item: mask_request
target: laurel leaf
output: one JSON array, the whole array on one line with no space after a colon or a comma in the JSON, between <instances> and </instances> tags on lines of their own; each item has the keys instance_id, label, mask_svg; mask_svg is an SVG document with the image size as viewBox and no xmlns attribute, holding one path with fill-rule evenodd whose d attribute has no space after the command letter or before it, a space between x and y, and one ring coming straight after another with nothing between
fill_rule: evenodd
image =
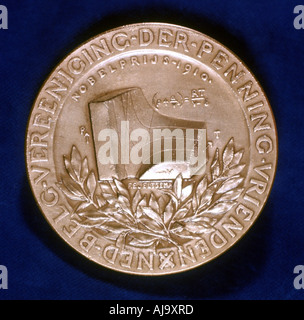
<instances>
[{"instance_id":1,"label":"laurel leaf","mask_svg":"<svg viewBox=\"0 0 304 320\"><path fill-rule=\"evenodd\" d=\"M126 238L129 232L127 231L120 233L116 240L115 245L117 248L124 249L126 241Z\"/></svg>"},{"instance_id":2,"label":"laurel leaf","mask_svg":"<svg viewBox=\"0 0 304 320\"><path fill-rule=\"evenodd\" d=\"M131 217L133 218L133 213L132 215L129 199L122 195L120 195L119 194L118 199L117 205L122 209L124 213L126 213Z\"/></svg>"},{"instance_id":3,"label":"laurel leaf","mask_svg":"<svg viewBox=\"0 0 304 320\"><path fill-rule=\"evenodd\" d=\"M181 200L181 201L185 201L191 194L193 190L193 184L192 184L190 185L189 185L182 189Z\"/></svg>"},{"instance_id":4,"label":"laurel leaf","mask_svg":"<svg viewBox=\"0 0 304 320\"><path fill-rule=\"evenodd\" d=\"M57 183L56 184L59 189L69 198L72 200L78 201L82 201L86 200L85 196L78 190L70 184L65 183L63 180L61 182Z\"/></svg>"},{"instance_id":5,"label":"laurel leaf","mask_svg":"<svg viewBox=\"0 0 304 320\"><path fill-rule=\"evenodd\" d=\"M193 196L192 201L192 206L195 213L198 208L198 201L196 196Z\"/></svg>"},{"instance_id":6,"label":"laurel leaf","mask_svg":"<svg viewBox=\"0 0 304 320\"><path fill-rule=\"evenodd\" d=\"M162 221L161 218L157 212L155 211L150 207L143 207L142 210L143 208L143 213L149 217L150 219L154 220L161 225L162 225Z\"/></svg>"},{"instance_id":7,"label":"laurel leaf","mask_svg":"<svg viewBox=\"0 0 304 320\"><path fill-rule=\"evenodd\" d=\"M88 161L87 157L85 157L82 162L81 169L80 179L83 181L85 181L87 179L89 172Z\"/></svg>"},{"instance_id":8,"label":"laurel leaf","mask_svg":"<svg viewBox=\"0 0 304 320\"><path fill-rule=\"evenodd\" d=\"M179 200L176 195L172 190L162 190L163 193L169 196L170 196L171 199L177 208Z\"/></svg>"},{"instance_id":9,"label":"laurel leaf","mask_svg":"<svg viewBox=\"0 0 304 320\"><path fill-rule=\"evenodd\" d=\"M119 180L115 178L113 180L116 187L118 191L118 193L128 198L129 198L129 193L124 184Z\"/></svg>"},{"instance_id":10,"label":"laurel leaf","mask_svg":"<svg viewBox=\"0 0 304 320\"><path fill-rule=\"evenodd\" d=\"M77 213L82 212L85 208L89 207L91 204L92 203L88 202L83 201L76 209L77 210L73 210Z\"/></svg>"},{"instance_id":11,"label":"laurel leaf","mask_svg":"<svg viewBox=\"0 0 304 320\"><path fill-rule=\"evenodd\" d=\"M122 233L122 232L126 232L129 231L129 228L126 226L120 224L114 221L112 221L104 225L104 226L107 231L113 233L118 234L118 235Z\"/></svg>"},{"instance_id":12,"label":"laurel leaf","mask_svg":"<svg viewBox=\"0 0 304 320\"><path fill-rule=\"evenodd\" d=\"M239 176L240 175L236 175L224 181L220 188L216 193L221 194L231 190L237 187L243 182L244 178Z\"/></svg>"},{"instance_id":13,"label":"laurel leaf","mask_svg":"<svg viewBox=\"0 0 304 320\"><path fill-rule=\"evenodd\" d=\"M164 227L162 221L156 220L150 217L153 215L150 216L144 213L143 213L139 220L140 225L146 229L147 229L153 232L158 231L162 231Z\"/></svg>"},{"instance_id":14,"label":"laurel leaf","mask_svg":"<svg viewBox=\"0 0 304 320\"><path fill-rule=\"evenodd\" d=\"M139 202L136 209L135 217L137 218L141 218L141 217L144 213L142 208L147 206L147 197L148 196L144 195Z\"/></svg>"},{"instance_id":15,"label":"laurel leaf","mask_svg":"<svg viewBox=\"0 0 304 320\"><path fill-rule=\"evenodd\" d=\"M244 169L245 165L245 164L241 165L236 165L231 167L228 172L228 176L233 176L237 175Z\"/></svg>"},{"instance_id":16,"label":"laurel leaf","mask_svg":"<svg viewBox=\"0 0 304 320\"><path fill-rule=\"evenodd\" d=\"M89 220L102 222L103 221L111 221L109 217L106 215L98 211L93 209L94 210L88 210L76 213L80 216Z\"/></svg>"},{"instance_id":17,"label":"laurel leaf","mask_svg":"<svg viewBox=\"0 0 304 320\"><path fill-rule=\"evenodd\" d=\"M74 209L78 224L86 228L98 228L101 235L107 239L114 241L117 247L123 249L126 244L147 248L153 245L155 250L159 242L165 241L174 242L179 246L193 239L201 239L203 235L213 232L215 225L221 216L233 208L244 189L239 187L244 179L240 174L245 167L244 163L240 164L244 151L235 152L233 139L230 139L224 149L220 159L218 148L214 154L210 170L211 180L208 185L208 175L201 178L196 185L195 192L193 192L194 184L190 184L183 188L183 182L182 174L179 174L173 182L172 190L161 190L165 195L157 198L154 193L150 191L150 196L146 195L142 196L138 189L132 197L123 182L115 178L111 181L100 182L99 186L102 193L97 192L97 179L95 173L89 169L87 156L83 160L75 145L72 149L70 159L64 158L65 168L71 179L71 184L64 180L57 184L64 194L72 200L80 201ZM93 207L99 205L99 210ZM170 226L169 235L167 230Z\"/></svg>"},{"instance_id":18,"label":"laurel leaf","mask_svg":"<svg viewBox=\"0 0 304 320\"><path fill-rule=\"evenodd\" d=\"M66 195L69 199L77 201L81 201L84 200L84 197L78 196L73 194L68 190L67 189L62 187L63 186L59 187L59 184L57 185L65 195L65 197Z\"/></svg>"},{"instance_id":19,"label":"laurel leaf","mask_svg":"<svg viewBox=\"0 0 304 320\"><path fill-rule=\"evenodd\" d=\"M160 215L162 218L163 220L163 213L168 203L168 199L167 196L160 195L160 196L157 201L158 201L159 211L158 211Z\"/></svg>"},{"instance_id":20,"label":"laurel leaf","mask_svg":"<svg viewBox=\"0 0 304 320\"><path fill-rule=\"evenodd\" d=\"M170 200L165 208L164 212L163 213L163 219L166 226L167 226L170 221L171 221L173 214L174 211L173 202L171 198Z\"/></svg>"},{"instance_id":21,"label":"laurel leaf","mask_svg":"<svg viewBox=\"0 0 304 320\"><path fill-rule=\"evenodd\" d=\"M79 181L80 178L81 166L82 161L81 156L78 150L75 146L72 147L71 158L71 165L75 174Z\"/></svg>"},{"instance_id":22,"label":"laurel leaf","mask_svg":"<svg viewBox=\"0 0 304 320\"><path fill-rule=\"evenodd\" d=\"M174 216L174 220L177 221L182 219L188 214L189 210L188 208L181 208L183 209L179 209Z\"/></svg>"},{"instance_id":23,"label":"laurel leaf","mask_svg":"<svg viewBox=\"0 0 304 320\"><path fill-rule=\"evenodd\" d=\"M242 188L236 188L238 189L231 190L223 194L218 200L219 201L228 201L237 200L241 194L244 189Z\"/></svg>"},{"instance_id":24,"label":"laurel leaf","mask_svg":"<svg viewBox=\"0 0 304 320\"><path fill-rule=\"evenodd\" d=\"M105 229L103 225L101 225L97 228L102 231L106 233L102 234L104 238L115 242L117 238L117 233L115 233Z\"/></svg>"},{"instance_id":25,"label":"laurel leaf","mask_svg":"<svg viewBox=\"0 0 304 320\"><path fill-rule=\"evenodd\" d=\"M147 201L147 195L144 195L140 201L138 205L138 206L143 207L144 207L148 206Z\"/></svg>"},{"instance_id":26,"label":"laurel leaf","mask_svg":"<svg viewBox=\"0 0 304 320\"><path fill-rule=\"evenodd\" d=\"M200 211L207 206L209 206L212 200L216 190L217 186L216 184L213 185L207 188L207 190L202 194L200 199L199 201L199 205L198 210Z\"/></svg>"},{"instance_id":27,"label":"laurel leaf","mask_svg":"<svg viewBox=\"0 0 304 320\"><path fill-rule=\"evenodd\" d=\"M213 218L211 218L204 215L199 215L195 216L185 218L183 221L180 222L185 222L185 223L190 222L197 223L195 222L205 223L210 226L214 226L218 220L219 219Z\"/></svg>"},{"instance_id":28,"label":"laurel leaf","mask_svg":"<svg viewBox=\"0 0 304 320\"><path fill-rule=\"evenodd\" d=\"M84 228L89 228L87 229L96 228L100 228L102 226L102 222L98 221L91 220L87 219L86 219L82 221L77 221L73 220L73 222L74 222L78 225L82 226Z\"/></svg>"},{"instance_id":29,"label":"laurel leaf","mask_svg":"<svg viewBox=\"0 0 304 320\"><path fill-rule=\"evenodd\" d=\"M103 197L101 196L96 196L96 200L98 205L99 208L100 206L100 208L106 205L107 203Z\"/></svg>"},{"instance_id":30,"label":"laurel leaf","mask_svg":"<svg viewBox=\"0 0 304 320\"><path fill-rule=\"evenodd\" d=\"M130 223L133 223L133 221L130 221L130 217L124 213L116 211L115 212L115 209L111 211L113 212L108 213L109 218L110 217L118 223L125 226L130 225Z\"/></svg>"},{"instance_id":31,"label":"laurel leaf","mask_svg":"<svg viewBox=\"0 0 304 320\"><path fill-rule=\"evenodd\" d=\"M215 180L220 174L220 167L219 154L219 150L217 149L214 156L211 166L211 172L212 180Z\"/></svg>"},{"instance_id":32,"label":"laurel leaf","mask_svg":"<svg viewBox=\"0 0 304 320\"><path fill-rule=\"evenodd\" d=\"M64 156L63 158L64 160L64 164L67 172L72 179L76 182L77 180L77 178L74 172L74 171L71 166L71 162Z\"/></svg>"},{"instance_id":33,"label":"laurel leaf","mask_svg":"<svg viewBox=\"0 0 304 320\"><path fill-rule=\"evenodd\" d=\"M107 181L108 182L103 182L99 184L100 188L102 192L102 195L106 201L107 200L111 205L116 199L116 194L113 190L109 182Z\"/></svg>"},{"instance_id":34,"label":"laurel leaf","mask_svg":"<svg viewBox=\"0 0 304 320\"><path fill-rule=\"evenodd\" d=\"M150 207L154 212L159 213L159 205L153 192L152 192L150 197L149 204Z\"/></svg>"},{"instance_id":35,"label":"laurel leaf","mask_svg":"<svg viewBox=\"0 0 304 320\"><path fill-rule=\"evenodd\" d=\"M192 207L192 200L191 198L183 204L177 211L174 215L173 220L175 220L175 221L184 219L188 214L191 214L193 208Z\"/></svg>"},{"instance_id":36,"label":"laurel leaf","mask_svg":"<svg viewBox=\"0 0 304 320\"><path fill-rule=\"evenodd\" d=\"M230 210L236 203L235 201L226 201L224 202L217 202L205 211L205 213L209 213L215 215L220 215L224 214Z\"/></svg>"},{"instance_id":37,"label":"laurel leaf","mask_svg":"<svg viewBox=\"0 0 304 320\"><path fill-rule=\"evenodd\" d=\"M172 233L176 236L182 239L189 240L197 239L201 239L201 235L196 234L188 231L185 227L178 224L170 230L170 233Z\"/></svg>"},{"instance_id":38,"label":"laurel leaf","mask_svg":"<svg viewBox=\"0 0 304 320\"><path fill-rule=\"evenodd\" d=\"M152 232L161 232L163 229L163 227L155 221L153 220L152 220L146 216L143 215L140 220L139 222L142 230L148 230Z\"/></svg>"},{"instance_id":39,"label":"laurel leaf","mask_svg":"<svg viewBox=\"0 0 304 320\"><path fill-rule=\"evenodd\" d=\"M227 168L233 159L234 155L234 141L232 137L226 146L223 152L223 162L224 168Z\"/></svg>"},{"instance_id":40,"label":"laurel leaf","mask_svg":"<svg viewBox=\"0 0 304 320\"><path fill-rule=\"evenodd\" d=\"M203 221L196 222L192 222L190 221L184 224L184 228L188 231L195 234L207 234L212 232L216 230L215 229L207 223Z\"/></svg>"},{"instance_id":41,"label":"laurel leaf","mask_svg":"<svg viewBox=\"0 0 304 320\"><path fill-rule=\"evenodd\" d=\"M240 151L234 154L233 161L232 159L231 166L238 165L240 162L243 156L244 152L243 150Z\"/></svg>"},{"instance_id":42,"label":"laurel leaf","mask_svg":"<svg viewBox=\"0 0 304 320\"><path fill-rule=\"evenodd\" d=\"M137 207L142 198L139 190L137 190L134 195L132 201L132 209L134 213L137 211Z\"/></svg>"},{"instance_id":43,"label":"laurel leaf","mask_svg":"<svg viewBox=\"0 0 304 320\"><path fill-rule=\"evenodd\" d=\"M129 236L132 237L132 240L127 242L129 243L127 244L134 246L145 247L149 247L154 244L157 239L153 236L138 232L139 233L133 233Z\"/></svg>"},{"instance_id":44,"label":"laurel leaf","mask_svg":"<svg viewBox=\"0 0 304 320\"><path fill-rule=\"evenodd\" d=\"M181 199L182 191L182 183L183 181L182 176L180 173L176 178L173 184L173 191L177 198L177 199Z\"/></svg>"},{"instance_id":45,"label":"laurel leaf","mask_svg":"<svg viewBox=\"0 0 304 320\"><path fill-rule=\"evenodd\" d=\"M198 184L196 190L196 196L198 203L199 201L199 200L202 194L206 191L208 184L207 178L205 175L204 177Z\"/></svg>"},{"instance_id":46,"label":"laurel leaf","mask_svg":"<svg viewBox=\"0 0 304 320\"><path fill-rule=\"evenodd\" d=\"M96 180L95 173L92 171L87 179L86 185L88 189L89 193L91 197L93 196L96 190L97 182Z\"/></svg>"}]
</instances>

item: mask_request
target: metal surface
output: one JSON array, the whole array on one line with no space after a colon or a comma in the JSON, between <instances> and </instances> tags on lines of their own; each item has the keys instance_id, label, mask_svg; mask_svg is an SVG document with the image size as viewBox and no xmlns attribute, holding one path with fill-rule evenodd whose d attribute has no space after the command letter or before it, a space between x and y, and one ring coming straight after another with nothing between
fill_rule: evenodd
<instances>
[{"instance_id":1,"label":"metal surface","mask_svg":"<svg viewBox=\"0 0 304 320\"><path fill-rule=\"evenodd\" d=\"M121 27L97 36L81 46L64 59L47 79L37 97L29 120L26 141L26 158L28 175L35 198L49 224L74 249L100 265L122 272L144 275L158 275L180 272L202 265L224 252L245 234L259 215L269 195L275 174L277 159L277 136L274 118L268 101L260 85L242 61L228 49L209 37L196 31L179 26L156 23L145 23Z\"/></svg>"}]
</instances>

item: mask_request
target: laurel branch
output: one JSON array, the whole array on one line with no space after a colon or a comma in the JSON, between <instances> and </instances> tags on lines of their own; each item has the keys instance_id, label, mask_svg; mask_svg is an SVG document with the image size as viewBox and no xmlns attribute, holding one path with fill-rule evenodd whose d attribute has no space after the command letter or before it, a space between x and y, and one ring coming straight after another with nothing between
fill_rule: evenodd
<instances>
[{"instance_id":1,"label":"laurel branch","mask_svg":"<svg viewBox=\"0 0 304 320\"><path fill-rule=\"evenodd\" d=\"M244 178L240 175L246 165L240 163L243 156L243 150L235 152L233 137L227 144L221 154L217 148L211 162L209 174L204 175L197 180L185 181L180 173L173 182L172 190L161 190L162 195L157 197L152 190L149 196L143 195L138 189L132 196L123 182L115 178L111 181L98 182L94 171L90 171L87 158L82 158L77 148L74 145L69 158L64 156L64 167L70 179L60 179L57 185L71 203L72 208L71 219L82 227L96 230L104 237L115 242L118 247L129 245L137 247L156 247L160 245L173 245L179 248L185 243L194 239L200 239L206 234L216 231L216 223L229 211L236 205L238 199L243 191L242 185Z\"/></svg>"}]
</instances>

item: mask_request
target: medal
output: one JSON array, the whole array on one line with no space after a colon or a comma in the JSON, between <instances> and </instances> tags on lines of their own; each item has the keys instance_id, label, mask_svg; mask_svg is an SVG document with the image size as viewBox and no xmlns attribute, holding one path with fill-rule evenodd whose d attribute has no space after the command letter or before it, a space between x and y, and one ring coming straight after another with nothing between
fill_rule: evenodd
<instances>
[{"instance_id":1,"label":"medal","mask_svg":"<svg viewBox=\"0 0 304 320\"><path fill-rule=\"evenodd\" d=\"M34 196L44 216L60 237L78 252L100 265L122 272L143 275L163 275L185 271L204 264L226 251L246 233L262 211L273 184L277 161L277 135L274 117L265 93L251 72L229 49L202 33L180 26L157 23L144 23L121 27L96 36L69 54L55 69L45 82L34 103L28 124L26 143L27 172Z\"/></svg>"}]
</instances>

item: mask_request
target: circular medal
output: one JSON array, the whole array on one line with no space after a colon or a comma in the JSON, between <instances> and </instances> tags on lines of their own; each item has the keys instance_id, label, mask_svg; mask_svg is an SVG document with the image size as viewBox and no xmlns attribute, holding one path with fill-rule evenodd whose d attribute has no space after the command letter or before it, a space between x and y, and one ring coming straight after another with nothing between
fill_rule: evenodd
<instances>
[{"instance_id":1,"label":"circular medal","mask_svg":"<svg viewBox=\"0 0 304 320\"><path fill-rule=\"evenodd\" d=\"M34 103L29 120L26 139L26 156L28 177L36 200L46 219L60 237L78 252L100 265L122 272L143 275L164 275L188 270L206 263L223 253L242 237L258 217L269 195L275 174L277 159L277 136L274 118L268 101L260 85L242 61L226 47L202 33L180 26L157 23L127 25L99 35L82 45L64 59L46 80Z\"/></svg>"}]
</instances>

